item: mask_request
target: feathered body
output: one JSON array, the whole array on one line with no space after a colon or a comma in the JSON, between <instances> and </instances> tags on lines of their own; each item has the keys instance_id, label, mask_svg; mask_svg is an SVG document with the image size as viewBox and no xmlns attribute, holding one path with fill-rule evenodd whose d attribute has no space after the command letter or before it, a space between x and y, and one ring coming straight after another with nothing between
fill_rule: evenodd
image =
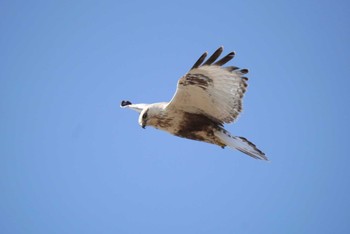
<instances>
[{"instance_id":1,"label":"feathered body","mask_svg":"<svg viewBox=\"0 0 350 234\"><path fill-rule=\"evenodd\" d=\"M166 107L167 107L168 103L156 103L154 104L150 104L148 108L145 112L140 114L139 120L140 126L152 126L156 128L170 133L177 136L194 140L202 141L218 145L223 147L226 145L215 136L214 132L219 131L223 129L221 125L209 118L204 115L200 114L186 112L182 110L178 110L174 109L169 111ZM143 117L145 113L147 117Z\"/></svg>"},{"instance_id":2,"label":"feathered body","mask_svg":"<svg viewBox=\"0 0 350 234\"><path fill-rule=\"evenodd\" d=\"M220 47L208 60L204 62L207 53L203 54L194 65L189 72L182 77L178 82L177 89L175 94L169 103L165 102L150 104L133 104L128 101L122 101L121 106L130 108L140 112L139 123L142 127L151 126L170 133L176 136L205 142L218 145L223 148L226 146L237 149L255 158L260 159L267 160L265 154L261 151L252 143L245 138L232 136L227 130L225 130L223 124L233 122L242 110L242 99L247 87L247 78L243 76L248 73L248 69L241 69L232 66L228 67L221 67L235 56L234 52L230 53L217 62L215 62L222 52L224 48Z\"/></svg>"}]
</instances>

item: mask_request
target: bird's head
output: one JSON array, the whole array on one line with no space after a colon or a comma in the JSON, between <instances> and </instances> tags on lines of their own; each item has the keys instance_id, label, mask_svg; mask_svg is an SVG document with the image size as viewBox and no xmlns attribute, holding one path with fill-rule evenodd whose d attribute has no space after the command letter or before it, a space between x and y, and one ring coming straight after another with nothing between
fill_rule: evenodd
<instances>
[{"instance_id":1,"label":"bird's head","mask_svg":"<svg viewBox=\"0 0 350 234\"><path fill-rule=\"evenodd\" d=\"M139 123L144 129L147 124L149 108L149 106L151 105L142 103L140 104L133 104L129 101L127 101L123 100L120 106L123 108L128 108L136 111L140 113L139 118Z\"/></svg>"},{"instance_id":2,"label":"bird's head","mask_svg":"<svg viewBox=\"0 0 350 234\"><path fill-rule=\"evenodd\" d=\"M155 126L157 123L157 119L162 113L167 103L163 103L145 104L144 103L138 104L133 104L129 101L122 101L120 106L123 108L128 108L136 111L140 113L138 121L139 125L143 128L147 126Z\"/></svg>"},{"instance_id":3,"label":"bird's head","mask_svg":"<svg viewBox=\"0 0 350 234\"><path fill-rule=\"evenodd\" d=\"M166 104L167 103L153 103L155 104L150 104L144 108L141 112L139 116L139 121L138 119L139 125L143 128L145 128L147 126L152 126L156 127L158 123L160 118L164 115L164 108Z\"/></svg>"}]
</instances>

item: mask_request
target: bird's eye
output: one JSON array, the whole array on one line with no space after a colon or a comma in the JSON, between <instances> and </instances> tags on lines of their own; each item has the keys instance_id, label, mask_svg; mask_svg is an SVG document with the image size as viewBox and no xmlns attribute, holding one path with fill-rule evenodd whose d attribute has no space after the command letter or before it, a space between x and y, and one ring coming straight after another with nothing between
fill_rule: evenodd
<instances>
[{"instance_id":1,"label":"bird's eye","mask_svg":"<svg viewBox=\"0 0 350 234\"><path fill-rule=\"evenodd\" d=\"M148 115L148 111L147 111L143 114L142 119L146 119Z\"/></svg>"}]
</instances>

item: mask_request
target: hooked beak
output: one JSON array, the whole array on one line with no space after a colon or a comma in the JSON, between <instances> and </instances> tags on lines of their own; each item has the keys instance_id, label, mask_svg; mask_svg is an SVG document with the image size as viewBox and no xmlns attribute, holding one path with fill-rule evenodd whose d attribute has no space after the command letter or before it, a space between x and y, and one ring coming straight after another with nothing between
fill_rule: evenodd
<instances>
[{"instance_id":1,"label":"hooked beak","mask_svg":"<svg viewBox=\"0 0 350 234\"><path fill-rule=\"evenodd\" d=\"M144 130L145 129L147 124L147 121L145 119L143 122L142 120L141 126Z\"/></svg>"}]
</instances>

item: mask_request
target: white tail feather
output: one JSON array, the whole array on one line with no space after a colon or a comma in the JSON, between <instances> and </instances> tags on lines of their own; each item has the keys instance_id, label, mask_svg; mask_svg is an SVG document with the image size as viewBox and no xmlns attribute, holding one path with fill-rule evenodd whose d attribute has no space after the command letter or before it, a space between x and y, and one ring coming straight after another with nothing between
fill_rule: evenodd
<instances>
[{"instance_id":1,"label":"white tail feather","mask_svg":"<svg viewBox=\"0 0 350 234\"><path fill-rule=\"evenodd\" d=\"M223 131L217 132L214 134L221 139L228 147L236 149L256 159L264 160L268 160L268 159L262 151L257 148L254 144L245 138L236 136L231 136L230 133L225 130L221 130Z\"/></svg>"}]
</instances>

